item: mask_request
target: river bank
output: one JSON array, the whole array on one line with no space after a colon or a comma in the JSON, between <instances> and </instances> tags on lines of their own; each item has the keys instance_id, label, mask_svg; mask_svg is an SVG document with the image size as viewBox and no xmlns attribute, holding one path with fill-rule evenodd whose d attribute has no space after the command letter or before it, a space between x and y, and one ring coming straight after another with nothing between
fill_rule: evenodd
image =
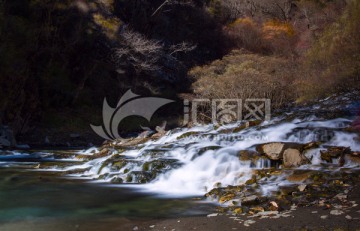
<instances>
[{"instance_id":1,"label":"river bank","mask_svg":"<svg viewBox=\"0 0 360 231\"><path fill-rule=\"evenodd\" d=\"M112 216L93 219L64 219L46 218L9 222L0 225L0 230L5 231L27 230L32 231L44 231L48 230L59 231L91 231L106 230L111 231L140 230L147 230L160 231L164 230L173 231L179 231L196 230L200 231L235 230L300 230L338 230L360 230L360 206L354 206L342 214L338 215L332 215L331 212L335 208L327 208L316 206L310 206L308 207L298 207L289 213L287 217L270 218L263 218L247 216L236 216L226 215L208 216L204 215L200 216L165 218L128 218ZM357 185L349 194L348 201L354 201L360 205L360 181Z\"/></svg>"}]
</instances>

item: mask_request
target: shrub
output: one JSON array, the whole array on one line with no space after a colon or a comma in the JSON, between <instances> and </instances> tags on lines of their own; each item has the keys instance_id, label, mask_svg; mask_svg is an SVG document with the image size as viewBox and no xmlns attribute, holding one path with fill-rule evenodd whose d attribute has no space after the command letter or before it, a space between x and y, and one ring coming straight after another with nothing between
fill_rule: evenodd
<instances>
[{"instance_id":1,"label":"shrub","mask_svg":"<svg viewBox=\"0 0 360 231\"><path fill-rule=\"evenodd\" d=\"M262 53L266 50L264 42L262 38L261 30L258 24L254 22L251 18L245 17L247 18L240 18L236 20L228 26L226 30L228 35L233 42L233 46L240 48L244 48L250 51Z\"/></svg>"},{"instance_id":2,"label":"shrub","mask_svg":"<svg viewBox=\"0 0 360 231\"><path fill-rule=\"evenodd\" d=\"M206 66L193 68L188 74L195 79L193 86L194 93L201 97L213 99L228 98L248 99L251 98L268 98L272 100L272 107L278 107L289 101L294 100L294 91L292 83L292 78L294 75L294 63L282 58L252 54L239 50L234 50L229 55L225 56L222 60L218 60Z\"/></svg>"},{"instance_id":3,"label":"shrub","mask_svg":"<svg viewBox=\"0 0 360 231\"><path fill-rule=\"evenodd\" d=\"M294 54L294 49L297 39L296 35L295 30L291 24L287 22L281 22L277 20L270 20L272 21L265 22L262 27L262 36L268 47L272 52L272 53L285 55L289 56Z\"/></svg>"},{"instance_id":4,"label":"shrub","mask_svg":"<svg viewBox=\"0 0 360 231\"><path fill-rule=\"evenodd\" d=\"M240 18L236 20L232 23L228 25L226 30L228 35L233 42L233 46L237 48L243 48L250 51L257 53L266 54L274 54L279 55L290 56L294 55L295 46L297 41L297 36L294 27L289 23L285 22L281 22L277 20L271 20L261 24L254 22L251 18L245 17L247 18Z\"/></svg>"},{"instance_id":5,"label":"shrub","mask_svg":"<svg viewBox=\"0 0 360 231\"><path fill-rule=\"evenodd\" d=\"M351 0L340 19L327 28L319 39L306 54L305 66L310 73L300 80L300 86L301 100L305 100L315 96L319 97L342 91L349 91L360 88L359 80L360 70L360 2L356 0Z\"/></svg>"}]
</instances>

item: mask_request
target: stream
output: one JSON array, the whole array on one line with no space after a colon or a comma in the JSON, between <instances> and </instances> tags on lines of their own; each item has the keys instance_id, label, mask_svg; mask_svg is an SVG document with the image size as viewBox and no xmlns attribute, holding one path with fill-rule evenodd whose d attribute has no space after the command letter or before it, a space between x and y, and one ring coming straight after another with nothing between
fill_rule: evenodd
<instances>
[{"instance_id":1,"label":"stream","mask_svg":"<svg viewBox=\"0 0 360 231\"><path fill-rule=\"evenodd\" d=\"M171 217L205 215L214 211L217 202L203 196L215 187L244 184L253 177L254 171L264 169L282 169L279 164L264 157L242 158L241 151L255 152L257 145L270 142L287 142L303 144L318 141L322 143L304 154L311 162L289 170L284 169L281 173L259 180L254 192L266 196L274 194L282 187L298 183L288 181L287 176L295 171L342 171L346 169L359 170L359 163L347 158L343 166L338 166L339 159L334 158L330 164L321 159L320 151L329 146L339 146L348 147L354 152L360 151L359 134L348 129L353 124L354 116L347 116L330 119L308 112L318 110L319 106L315 105L311 110L305 108L299 109L297 114L287 113L253 126L244 126L244 121L221 126L209 125L174 129L158 140L146 140L134 145L127 145L111 142L105 147L96 147L80 150L52 150L0 151L0 221L19 220L46 217L85 217L89 219L93 216L150 217ZM97 155L105 149L107 154L103 156ZM326 105L326 100L321 103Z\"/></svg>"}]
</instances>

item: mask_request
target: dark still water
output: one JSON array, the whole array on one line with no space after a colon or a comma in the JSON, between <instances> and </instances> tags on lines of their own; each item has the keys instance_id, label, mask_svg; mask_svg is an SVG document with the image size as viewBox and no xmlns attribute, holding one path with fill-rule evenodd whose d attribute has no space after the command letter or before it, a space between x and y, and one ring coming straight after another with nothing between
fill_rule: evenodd
<instances>
[{"instance_id":1,"label":"dark still water","mask_svg":"<svg viewBox=\"0 0 360 231\"><path fill-rule=\"evenodd\" d=\"M29 168L34 166L34 163L11 163L1 162L0 167L0 222L15 221L44 218L83 218L90 219L97 217L112 217L143 218L164 218L207 214L212 210L213 206L205 203L201 203L199 199L191 198L161 198L156 195L146 194L127 187L112 187L107 184L94 183L89 180L65 177L56 172L50 171L40 171Z\"/></svg>"}]
</instances>

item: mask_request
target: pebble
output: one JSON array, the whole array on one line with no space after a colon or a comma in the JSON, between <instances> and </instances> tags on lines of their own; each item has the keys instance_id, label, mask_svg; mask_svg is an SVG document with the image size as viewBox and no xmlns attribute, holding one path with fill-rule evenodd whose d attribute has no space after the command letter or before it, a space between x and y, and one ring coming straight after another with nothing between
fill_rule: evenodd
<instances>
[{"instance_id":1,"label":"pebble","mask_svg":"<svg viewBox=\"0 0 360 231\"><path fill-rule=\"evenodd\" d=\"M323 219L327 219L328 217L328 215L324 215L319 218Z\"/></svg>"},{"instance_id":2,"label":"pebble","mask_svg":"<svg viewBox=\"0 0 360 231\"><path fill-rule=\"evenodd\" d=\"M298 187L299 191L302 191L300 192L304 191L307 186L308 185L302 184L304 185L299 185Z\"/></svg>"},{"instance_id":3,"label":"pebble","mask_svg":"<svg viewBox=\"0 0 360 231\"><path fill-rule=\"evenodd\" d=\"M156 227L154 226L156 225L152 225L148 227L153 228Z\"/></svg>"},{"instance_id":4,"label":"pebble","mask_svg":"<svg viewBox=\"0 0 360 231\"><path fill-rule=\"evenodd\" d=\"M255 223L255 221L253 220L247 220L244 222L244 226L245 226L249 227L250 225Z\"/></svg>"},{"instance_id":5,"label":"pebble","mask_svg":"<svg viewBox=\"0 0 360 231\"><path fill-rule=\"evenodd\" d=\"M317 211L312 211L311 213L315 214L319 212Z\"/></svg>"},{"instance_id":6,"label":"pebble","mask_svg":"<svg viewBox=\"0 0 360 231\"><path fill-rule=\"evenodd\" d=\"M345 217L346 219L351 220L353 218L349 215L346 215Z\"/></svg>"},{"instance_id":7,"label":"pebble","mask_svg":"<svg viewBox=\"0 0 360 231\"><path fill-rule=\"evenodd\" d=\"M136 225L133 229L135 231L137 231L139 229Z\"/></svg>"},{"instance_id":8,"label":"pebble","mask_svg":"<svg viewBox=\"0 0 360 231\"><path fill-rule=\"evenodd\" d=\"M344 213L343 211L339 210L331 210L330 213L332 215L340 215Z\"/></svg>"},{"instance_id":9,"label":"pebble","mask_svg":"<svg viewBox=\"0 0 360 231\"><path fill-rule=\"evenodd\" d=\"M213 217L218 216L218 213L214 213L212 214L208 214L207 217ZM178 220L178 222L179 222L179 221Z\"/></svg>"}]
</instances>

